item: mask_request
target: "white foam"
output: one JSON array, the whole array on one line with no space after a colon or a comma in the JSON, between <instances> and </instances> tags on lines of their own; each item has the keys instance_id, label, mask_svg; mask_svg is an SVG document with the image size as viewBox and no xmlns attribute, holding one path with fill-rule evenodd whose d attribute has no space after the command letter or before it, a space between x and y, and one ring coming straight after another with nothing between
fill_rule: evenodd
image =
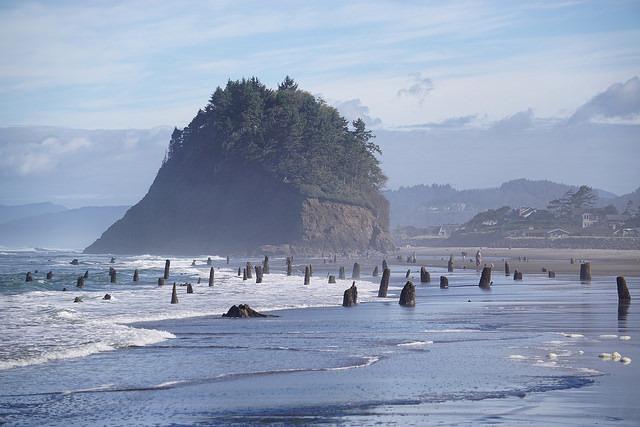
<instances>
[{"instance_id":1,"label":"white foam","mask_svg":"<svg viewBox=\"0 0 640 427\"><path fill-rule=\"evenodd\" d=\"M402 347L417 347L433 344L433 341L411 341L413 342L409 342L397 344L397 346Z\"/></svg>"},{"instance_id":2,"label":"white foam","mask_svg":"<svg viewBox=\"0 0 640 427\"><path fill-rule=\"evenodd\" d=\"M626 336L620 336L619 339L622 340L630 340L631 338L632 337L628 336L624 335Z\"/></svg>"},{"instance_id":3,"label":"white foam","mask_svg":"<svg viewBox=\"0 0 640 427\"><path fill-rule=\"evenodd\" d=\"M528 358L522 355L516 354L514 354L509 356L510 359L519 360L524 360Z\"/></svg>"},{"instance_id":4,"label":"white foam","mask_svg":"<svg viewBox=\"0 0 640 427\"><path fill-rule=\"evenodd\" d=\"M632 359L629 357L628 357L624 356L626 357L621 357L620 362L626 365L631 363Z\"/></svg>"},{"instance_id":5,"label":"white foam","mask_svg":"<svg viewBox=\"0 0 640 427\"><path fill-rule=\"evenodd\" d=\"M602 334L604 335L599 335L600 338L605 339L614 339L618 338L618 335L612 334Z\"/></svg>"},{"instance_id":6,"label":"white foam","mask_svg":"<svg viewBox=\"0 0 640 427\"><path fill-rule=\"evenodd\" d=\"M562 335L569 338L583 338L584 336L583 334L575 333L566 333L562 332L561 335Z\"/></svg>"}]
</instances>

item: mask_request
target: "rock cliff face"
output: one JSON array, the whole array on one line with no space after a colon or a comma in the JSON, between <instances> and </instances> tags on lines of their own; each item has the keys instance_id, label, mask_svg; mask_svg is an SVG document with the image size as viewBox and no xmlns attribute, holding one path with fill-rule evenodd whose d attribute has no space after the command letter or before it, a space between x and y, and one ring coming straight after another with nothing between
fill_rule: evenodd
<instances>
[{"instance_id":1,"label":"rock cliff face","mask_svg":"<svg viewBox=\"0 0 640 427\"><path fill-rule=\"evenodd\" d=\"M256 144L258 148L239 138L231 149L228 139L237 138L237 128L246 129L246 124L237 125L223 132L216 128L226 110L211 109L200 113L184 131L174 131L167 160L163 164L146 196L84 251L90 253L140 253L173 254L288 252L297 253L377 250L383 252L393 248L388 231L388 204L376 186L342 177L340 182L350 183L343 187L331 181L336 174L329 175L321 168L351 168L334 148L329 149L337 156L320 158L325 143L316 142L304 147L304 138L298 156L288 155L296 148L278 146L291 138L288 134L270 140L269 146ZM292 96L301 97L309 104L309 95L295 87L263 92L266 99L285 96L289 108ZM331 114L332 120L337 120L335 110L320 103L317 111ZM286 167L290 163L295 170L301 164L309 165L312 172L293 172ZM283 153L274 158L290 161L271 160L259 153L275 151ZM246 154L246 146L256 150L251 156ZM234 115L247 115L235 107ZM338 116L338 125L347 123ZM269 135L270 127L262 133ZM260 142L268 138L262 134ZM304 112L310 108L305 103Z\"/></svg>"}]
</instances>

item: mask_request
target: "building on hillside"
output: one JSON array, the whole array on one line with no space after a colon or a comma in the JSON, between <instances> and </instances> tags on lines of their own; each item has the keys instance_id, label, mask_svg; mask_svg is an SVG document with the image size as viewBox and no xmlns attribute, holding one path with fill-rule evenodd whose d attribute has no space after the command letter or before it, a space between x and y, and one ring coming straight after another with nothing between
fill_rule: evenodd
<instances>
[{"instance_id":1,"label":"building on hillside","mask_svg":"<svg viewBox=\"0 0 640 427\"><path fill-rule=\"evenodd\" d=\"M625 223L629 220L629 216L622 214L610 214L605 216L605 220L606 224L611 230L615 231L619 229L624 228Z\"/></svg>"},{"instance_id":2,"label":"building on hillside","mask_svg":"<svg viewBox=\"0 0 640 427\"><path fill-rule=\"evenodd\" d=\"M527 218L533 214L537 211L537 209L530 207L521 207L517 209L517 213L519 217L523 218Z\"/></svg>"},{"instance_id":3,"label":"building on hillside","mask_svg":"<svg viewBox=\"0 0 640 427\"><path fill-rule=\"evenodd\" d=\"M589 228L593 226L598 223L598 217L594 214L590 212L584 212L582 215L582 228Z\"/></svg>"},{"instance_id":4,"label":"building on hillside","mask_svg":"<svg viewBox=\"0 0 640 427\"><path fill-rule=\"evenodd\" d=\"M640 237L640 228L621 228L614 231L613 235L616 237Z\"/></svg>"}]
</instances>

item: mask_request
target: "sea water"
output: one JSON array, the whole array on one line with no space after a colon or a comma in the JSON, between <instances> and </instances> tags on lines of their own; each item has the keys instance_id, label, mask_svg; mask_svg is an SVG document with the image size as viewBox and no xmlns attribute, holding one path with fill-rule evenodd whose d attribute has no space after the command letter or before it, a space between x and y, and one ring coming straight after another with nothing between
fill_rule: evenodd
<instances>
[{"instance_id":1,"label":"sea water","mask_svg":"<svg viewBox=\"0 0 640 427\"><path fill-rule=\"evenodd\" d=\"M640 418L637 402L639 312L632 303L626 311L618 308L614 277L600 277L585 285L572 276L552 278L531 274L518 283L494 270L492 291L478 289L479 274L469 269L450 273L430 267L433 283L419 284L419 266L393 266L388 298L376 298L379 279L369 276L376 260L361 260L363 280L357 280L359 306L340 308L343 292L352 282L348 279L329 285L326 277L344 264L348 277L353 261L338 260L338 264L324 264L322 260L295 260L294 276L286 277L283 258L271 258L271 273L259 284L236 275L247 259L232 259L228 266L223 258L213 256L214 286L209 288L207 257L171 258L171 276L166 287L157 287L166 257L153 256L117 257L112 265L109 257L61 252L25 251L0 254L0 320L3 326L0 350L0 422L19 425L154 424L345 424L548 424L582 425L594 422L636 426ZM233 304L242 303L278 316L261 319L224 319L219 316ZM409 267L418 291L416 308L404 308L396 303ZM172 283L194 285L193 295L178 285L179 304L169 305ZM629 364L598 358L599 353L616 351L632 360ZM314 275L309 286L303 286L302 272L307 263L314 263ZM450 289L438 289L438 275L448 275ZM90 271L83 289L74 287L78 276ZM117 284L109 284L109 266L117 269ZM37 270L33 282L24 283L25 272ZM639 280L627 277L632 294ZM140 271L140 282L132 282L133 269ZM44 278L50 269L54 274L52 281ZM105 293L112 294L112 300L102 300ZM72 303L80 295L84 302ZM69 264L76 257L80 265Z\"/></svg>"}]
</instances>

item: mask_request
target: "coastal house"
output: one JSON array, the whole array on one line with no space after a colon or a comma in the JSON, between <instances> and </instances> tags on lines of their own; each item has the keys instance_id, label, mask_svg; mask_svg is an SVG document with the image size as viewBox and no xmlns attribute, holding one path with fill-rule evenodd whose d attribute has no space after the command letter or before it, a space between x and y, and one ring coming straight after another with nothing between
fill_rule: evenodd
<instances>
[{"instance_id":1,"label":"coastal house","mask_svg":"<svg viewBox=\"0 0 640 427\"><path fill-rule=\"evenodd\" d=\"M624 228L625 223L629 220L629 216L622 214L610 214L605 216L605 223L609 229L614 231L619 229Z\"/></svg>"},{"instance_id":2,"label":"coastal house","mask_svg":"<svg viewBox=\"0 0 640 427\"><path fill-rule=\"evenodd\" d=\"M557 239L569 236L570 234L569 232L563 229L557 228L553 229L546 232L546 237L550 239Z\"/></svg>"},{"instance_id":3,"label":"coastal house","mask_svg":"<svg viewBox=\"0 0 640 427\"><path fill-rule=\"evenodd\" d=\"M614 231L613 235L616 237L640 237L640 228L621 228Z\"/></svg>"},{"instance_id":4,"label":"coastal house","mask_svg":"<svg viewBox=\"0 0 640 427\"><path fill-rule=\"evenodd\" d=\"M582 228L589 228L593 226L598 223L598 217L594 214L590 212L584 212L582 215Z\"/></svg>"},{"instance_id":5,"label":"coastal house","mask_svg":"<svg viewBox=\"0 0 640 427\"><path fill-rule=\"evenodd\" d=\"M517 209L517 211L518 217L523 218L527 218L533 214L537 211L537 209L530 207L521 207Z\"/></svg>"}]
</instances>

